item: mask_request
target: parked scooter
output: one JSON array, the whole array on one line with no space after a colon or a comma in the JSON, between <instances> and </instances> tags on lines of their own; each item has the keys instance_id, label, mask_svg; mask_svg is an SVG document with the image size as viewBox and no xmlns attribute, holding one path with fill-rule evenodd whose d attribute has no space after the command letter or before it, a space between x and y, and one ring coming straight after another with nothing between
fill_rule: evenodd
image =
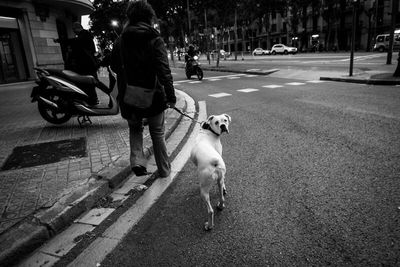
<instances>
[{"instance_id":1,"label":"parked scooter","mask_svg":"<svg viewBox=\"0 0 400 267\"><path fill-rule=\"evenodd\" d=\"M33 88L31 94L32 102L38 102L38 109L42 117L47 121L54 124L61 124L66 122L73 116L77 116L80 125L87 122L91 123L90 116L102 116L115 115L119 113L119 105L111 93L113 89L93 77L89 75L80 75L72 71L68 70L49 69L35 68L39 80L35 83L39 84ZM93 106L88 104L89 97L82 88L88 87L86 86L95 86L101 90L109 96L109 104L106 103Z\"/></svg>"},{"instance_id":2,"label":"parked scooter","mask_svg":"<svg viewBox=\"0 0 400 267\"><path fill-rule=\"evenodd\" d=\"M192 75L197 75L197 78L200 80L204 79L203 78L203 72L198 61L198 56L193 56L195 57L188 57L185 68L186 76L189 80L190 79Z\"/></svg>"}]
</instances>

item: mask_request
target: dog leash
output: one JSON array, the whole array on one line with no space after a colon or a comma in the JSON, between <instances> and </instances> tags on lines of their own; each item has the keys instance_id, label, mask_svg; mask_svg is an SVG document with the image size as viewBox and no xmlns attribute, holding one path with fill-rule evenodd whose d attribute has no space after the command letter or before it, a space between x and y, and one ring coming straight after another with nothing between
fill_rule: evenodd
<instances>
[{"instance_id":1,"label":"dog leash","mask_svg":"<svg viewBox=\"0 0 400 267\"><path fill-rule=\"evenodd\" d=\"M201 126L202 122L200 122L195 119L182 111L176 107L173 107L173 109L182 115L190 119L195 122L200 124Z\"/></svg>"}]
</instances>

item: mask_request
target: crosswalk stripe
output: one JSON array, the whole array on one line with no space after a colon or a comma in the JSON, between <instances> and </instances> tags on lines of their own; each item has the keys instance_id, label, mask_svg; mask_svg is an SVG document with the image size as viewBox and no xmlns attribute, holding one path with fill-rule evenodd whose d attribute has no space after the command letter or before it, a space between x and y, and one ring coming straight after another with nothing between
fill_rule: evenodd
<instances>
[{"instance_id":1,"label":"crosswalk stripe","mask_svg":"<svg viewBox=\"0 0 400 267\"><path fill-rule=\"evenodd\" d=\"M318 80L309 80L311 81L307 81L307 83L323 83L326 81Z\"/></svg>"},{"instance_id":2,"label":"crosswalk stripe","mask_svg":"<svg viewBox=\"0 0 400 267\"><path fill-rule=\"evenodd\" d=\"M305 83L296 82L293 82L289 83L284 83L287 85L294 85L292 86L304 85Z\"/></svg>"},{"instance_id":3,"label":"crosswalk stripe","mask_svg":"<svg viewBox=\"0 0 400 267\"><path fill-rule=\"evenodd\" d=\"M281 85L266 85L261 87L268 88L273 88L271 89L276 88L284 87Z\"/></svg>"},{"instance_id":4,"label":"crosswalk stripe","mask_svg":"<svg viewBox=\"0 0 400 267\"><path fill-rule=\"evenodd\" d=\"M236 91L247 93L257 91L259 91L259 89L250 88L246 88L244 89L240 89Z\"/></svg>"},{"instance_id":5,"label":"crosswalk stripe","mask_svg":"<svg viewBox=\"0 0 400 267\"><path fill-rule=\"evenodd\" d=\"M231 96L231 94L225 93L218 93L216 94L211 94L209 95L210 97L219 98L227 96Z\"/></svg>"}]
</instances>

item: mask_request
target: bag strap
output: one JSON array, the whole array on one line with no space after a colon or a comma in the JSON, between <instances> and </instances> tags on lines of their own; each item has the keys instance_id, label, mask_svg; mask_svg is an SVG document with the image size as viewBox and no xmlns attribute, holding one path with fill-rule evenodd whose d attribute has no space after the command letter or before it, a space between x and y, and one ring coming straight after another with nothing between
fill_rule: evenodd
<instances>
[{"instance_id":1,"label":"bag strap","mask_svg":"<svg viewBox=\"0 0 400 267\"><path fill-rule=\"evenodd\" d=\"M126 66L124 62L124 58L123 50L124 48L122 35L121 34L120 45L120 57L122 65L122 70L124 77L125 83L128 84L126 70L127 70ZM155 77L154 86L153 84L153 89L156 89L158 79L156 73ZM156 38L154 38L150 41L150 45L152 49L156 40ZM154 55L153 56L154 58Z\"/></svg>"}]
</instances>

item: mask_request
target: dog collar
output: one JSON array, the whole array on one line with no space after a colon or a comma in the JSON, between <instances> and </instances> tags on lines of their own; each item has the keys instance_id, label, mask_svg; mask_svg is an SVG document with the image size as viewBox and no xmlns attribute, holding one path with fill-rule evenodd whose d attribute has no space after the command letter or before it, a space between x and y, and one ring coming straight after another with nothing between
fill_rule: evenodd
<instances>
[{"instance_id":1,"label":"dog collar","mask_svg":"<svg viewBox=\"0 0 400 267\"><path fill-rule=\"evenodd\" d=\"M210 127L211 126L207 123L203 123L202 128L206 130L209 130L214 134L219 137L221 135L217 133Z\"/></svg>"}]
</instances>

